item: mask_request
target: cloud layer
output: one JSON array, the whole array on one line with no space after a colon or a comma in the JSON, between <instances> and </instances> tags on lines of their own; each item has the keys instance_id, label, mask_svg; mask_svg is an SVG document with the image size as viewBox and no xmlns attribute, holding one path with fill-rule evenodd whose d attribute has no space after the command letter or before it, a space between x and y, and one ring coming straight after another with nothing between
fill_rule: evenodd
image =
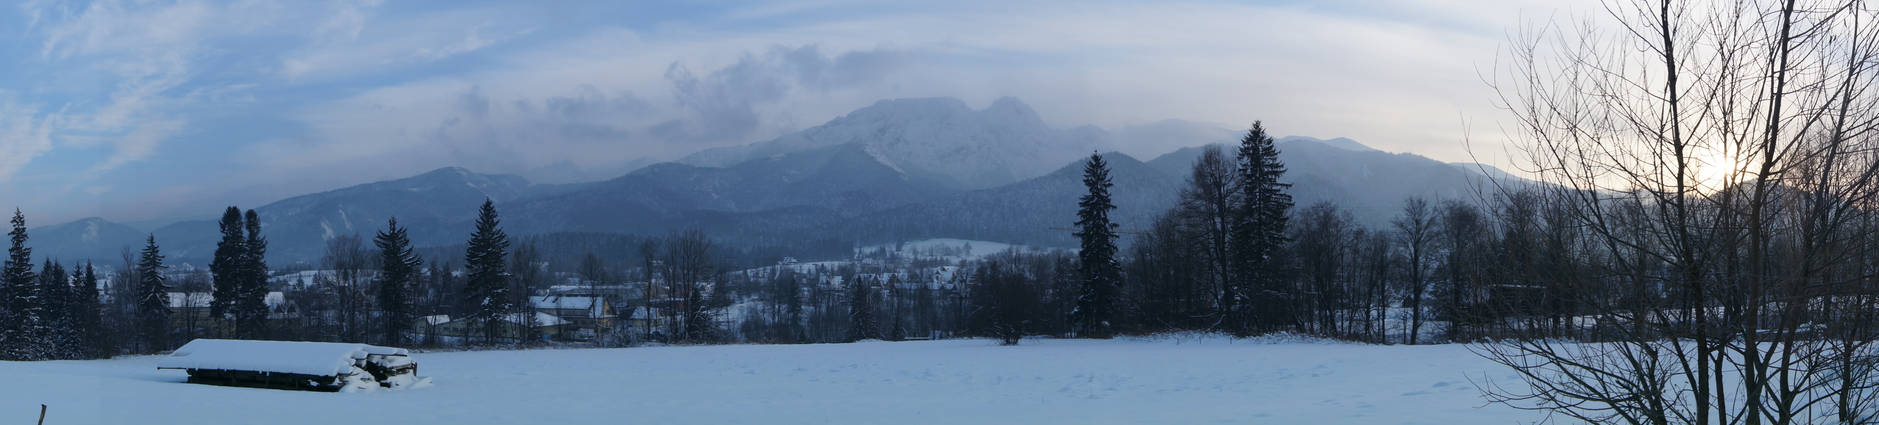
<instances>
[{"instance_id":1,"label":"cloud layer","mask_svg":"<svg viewBox=\"0 0 1879 425\"><path fill-rule=\"evenodd\" d=\"M1505 32L1527 18L1557 13L1554 0L1484 4L1455 0L1423 0L1379 5L1372 2L973 2L922 5L833 2L701 6L690 3L382 3L376 0L320 2L100 0L80 3L29 2L1 18L22 32L0 38L0 64L20 72L0 79L0 197L55 220L97 215L128 221L196 215L228 202L259 203L281 196L460 165L487 172L536 173L547 168L600 176L649 159L670 159L707 147L753 142L813 125L885 97L954 96L979 106L1004 95L1023 98L1053 124L1116 127L1173 118L1237 126L1259 118L1280 133L1351 137L1380 148L1462 161L1463 119L1491 121L1495 114L1477 70L1490 64ZM1120 147L1127 153L1148 156L1196 141L1168 140Z\"/></svg>"}]
</instances>

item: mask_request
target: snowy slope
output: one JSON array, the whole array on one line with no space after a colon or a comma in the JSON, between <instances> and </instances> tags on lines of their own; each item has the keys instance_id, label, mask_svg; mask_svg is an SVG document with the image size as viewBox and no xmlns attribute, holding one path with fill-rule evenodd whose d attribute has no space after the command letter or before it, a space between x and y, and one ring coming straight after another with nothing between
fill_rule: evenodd
<instances>
[{"instance_id":1,"label":"snowy slope","mask_svg":"<svg viewBox=\"0 0 1879 425\"><path fill-rule=\"evenodd\" d=\"M416 354L432 387L396 392L340 394L184 385L182 372L153 370L157 357L30 363L0 363L0 379L16 384L0 388L0 411L11 419L49 404L48 424L128 423L432 424L613 423L782 424L834 423L1009 424L1387 423L1394 424L1502 424L1538 421L1540 414L1484 404L1467 378L1479 379L1492 366L1458 346L1378 346L1300 342L1254 343L1245 340L1039 340L1004 348L984 340L780 346L721 346Z\"/></svg>"},{"instance_id":2,"label":"snowy slope","mask_svg":"<svg viewBox=\"0 0 1879 425\"><path fill-rule=\"evenodd\" d=\"M66 262L83 261L89 260L101 263L110 263L118 258L120 249L126 246L140 246L147 233L131 227L100 218L92 217L61 224L30 229L31 244L38 259L55 259Z\"/></svg>"},{"instance_id":3,"label":"snowy slope","mask_svg":"<svg viewBox=\"0 0 1879 425\"><path fill-rule=\"evenodd\" d=\"M1090 127L1061 130L1048 127L1031 108L1014 98L1007 97L998 99L983 110L973 110L956 98L886 99L821 125L764 142L741 146L704 150L679 161L688 164L717 168L787 153L824 147L860 143L884 162L914 177L949 183L959 189L977 189L1007 184L1043 174L1079 156L1108 148L1106 133Z\"/></svg>"}]
</instances>

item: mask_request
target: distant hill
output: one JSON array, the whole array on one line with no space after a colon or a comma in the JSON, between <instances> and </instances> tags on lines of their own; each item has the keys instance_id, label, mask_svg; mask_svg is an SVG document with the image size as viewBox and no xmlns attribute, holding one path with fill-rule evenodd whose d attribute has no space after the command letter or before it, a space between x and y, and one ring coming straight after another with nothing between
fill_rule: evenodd
<instances>
[{"instance_id":1,"label":"distant hill","mask_svg":"<svg viewBox=\"0 0 1879 425\"><path fill-rule=\"evenodd\" d=\"M726 231L750 224L829 217L849 217L917 202L954 191L942 183L912 176L886 163L865 144L846 144L810 149L755 159L726 167L706 167L675 163L656 164L611 180L570 186L559 194L528 197L501 207L519 233L543 233L563 231L656 234L687 227Z\"/></svg>"},{"instance_id":2,"label":"distant hill","mask_svg":"<svg viewBox=\"0 0 1879 425\"><path fill-rule=\"evenodd\" d=\"M62 262L92 261L97 263L114 265L119 263L122 248L128 246L140 246L145 237L146 233L122 224L111 222L100 218L92 217L57 225L29 229L29 245L34 248L36 257L43 259L55 259Z\"/></svg>"},{"instance_id":3,"label":"distant hill","mask_svg":"<svg viewBox=\"0 0 1879 425\"><path fill-rule=\"evenodd\" d=\"M1038 246L1070 246L1075 242L1068 229L1073 225L1078 199L1086 193L1082 180L1084 161L1078 160L1040 177L1000 187L967 192L865 216L845 224L842 228L855 239L865 243L945 237L993 241ZM1178 197L1182 180L1123 154L1112 153L1103 155L1109 164L1113 183L1112 196L1118 208L1111 215L1121 227L1132 229L1147 228L1154 218L1172 206Z\"/></svg>"},{"instance_id":4,"label":"distant hill","mask_svg":"<svg viewBox=\"0 0 1879 425\"><path fill-rule=\"evenodd\" d=\"M1291 136L1277 142L1281 160L1288 169L1282 181L1293 185L1291 191L1297 208L1323 201L1332 202L1349 211L1360 223L1377 228L1385 227L1399 213L1404 201L1412 196L1434 200L1447 199L1476 199L1487 181L1480 172L1412 154L1382 152L1346 138L1325 139ZM1180 149L1153 159L1148 164L1155 169L1180 176L1184 182L1203 146ZM1231 146L1221 146L1231 156Z\"/></svg>"}]
</instances>

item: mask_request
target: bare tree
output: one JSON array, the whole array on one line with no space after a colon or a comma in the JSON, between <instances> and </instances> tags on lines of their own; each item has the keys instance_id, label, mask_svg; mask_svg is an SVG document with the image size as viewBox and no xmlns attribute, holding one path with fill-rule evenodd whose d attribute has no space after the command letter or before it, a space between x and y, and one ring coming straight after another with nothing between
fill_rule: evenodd
<instances>
[{"instance_id":1,"label":"bare tree","mask_svg":"<svg viewBox=\"0 0 1879 425\"><path fill-rule=\"evenodd\" d=\"M1413 197L1405 200L1402 214L1392 222L1398 242L1405 250L1408 275L1405 282L1407 289L1404 303L1410 314L1410 323L1406 341L1412 345L1417 344L1423 321L1423 300L1427 291L1427 285L1424 276L1424 267L1432 250L1431 245L1435 239L1434 227L1435 220L1426 200L1419 197Z\"/></svg>"},{"instance_id":2,"label":"bare tree","mask_svg":"<svg viewBox=\"0 0 1879 425\"><path fill-rule=\"evenodd\" d=\"M369 310L366 305L365 286L367 282L365 271L371 268L371 256L365 248L360 237L355 234L337 236L327 241L325 256L322 262L332 272L331 291L336 298L338 336L342 341L353 342L363 342L363 333L362 316Z\"/></svg>"},{"instance_id":3,"label":"bare tree","mask_svg":"<svg viewBox=\"0 0 1879 425\"><path fill-rule=\"evenodd\" d=\"M1555 187L1547 198L1563 210L1554 216L1585 230L1600 259L1596 276L1612 285L1602 291L1579 291L1574 301L1597 325L1597 342L1568 343L1550 339L1507 339L1479 346L1479 352L1518 371L1522 386L1490 385L1489 396L1518 407L1545 409L1587 422L1728 424L1870 422L1855 393L1871 387L1858 365L1871 338L1861 320L1830 321L1823 318L1858 310L1871 274L1855 272L1875 254L1850 234L1861 216L1870 214L1878 164L1873 157L1875 114L1875 11L1860 0L1697 2L1670 0L1615 0L1604 2L1608 25L1539 26L1517 38L1496 90L1516 121L1514 131L1530 171Z\"/></svg>"},{"instance_id":4,"label":"bare tree","mask_svg":"<svg viewBox=\"0 0 1879 425\"><path fill-rule=\"evenodd\" d=\"M1216 326L1234 327L1238 324L1224 323L1233 317L1238 288L1234 288L1230 266L1230 238L1234 217L1232 196L1234 173L1233 166L1218 146L1208 146L1194 163L1186 190L1182 191L1178 213L1187 229L1198 237L1192 239L1205 255L1210 286L1216 295L1215 310Z\"/></svg>"}]
</instances>

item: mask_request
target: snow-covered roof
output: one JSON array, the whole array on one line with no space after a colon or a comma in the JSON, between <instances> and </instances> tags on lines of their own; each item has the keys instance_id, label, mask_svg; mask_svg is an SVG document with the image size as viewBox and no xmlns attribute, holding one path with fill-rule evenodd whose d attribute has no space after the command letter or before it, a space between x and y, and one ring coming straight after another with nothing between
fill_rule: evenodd
<instances>
[{"instance_id":1,"label":"snow-covered roof","mask_svg":"<svg viewBox=\"0 0 1879 425\"><path fill-rule=\"evenodd\" d=\"M448 323L452 320L449 315L429 315L421 318L426 324L434 326Z\"/></svg>"},{"instance_id":2,"label":"snow-covered roof","mask_svg":"<svg viewBox=\"0 0 1879 425\"><path fill-rule=\"evenodd\" d=\"M209 308L214 298L212 292L168 292L168 304L171 309L186 308ZM264 300L265 305L270 308L276 308L285 304L284 293L277 291L266 293Z\"/></svg>"},{"instance_id":3,"label":"snow-covered roof","mask_svg":"<svg viewBox=\"0 0 1879 425\"><path fill-rule=\"evenodd\" d=\"M584 310L589 318L598 318L602 316L602 305L597 297L581 296L553 295L549 296L531 296L530 301L534 308L539 309L572 310Z\"/></svg>"},{"instance_id":4,"label":"snow-covered roof","mask_svg":"<svg viewBox=\"0 0 1879 425\"><path fill-rule=\"evenodd\" d=\"M201 369L288 373L323 376L350 375L356 360L367 358L369 354L392 355L408 355L407 349L373 346L364 344L280 341L197 339L177 349L169 356L159 359L157 369Z\"/></svg>"}]
</instances>

